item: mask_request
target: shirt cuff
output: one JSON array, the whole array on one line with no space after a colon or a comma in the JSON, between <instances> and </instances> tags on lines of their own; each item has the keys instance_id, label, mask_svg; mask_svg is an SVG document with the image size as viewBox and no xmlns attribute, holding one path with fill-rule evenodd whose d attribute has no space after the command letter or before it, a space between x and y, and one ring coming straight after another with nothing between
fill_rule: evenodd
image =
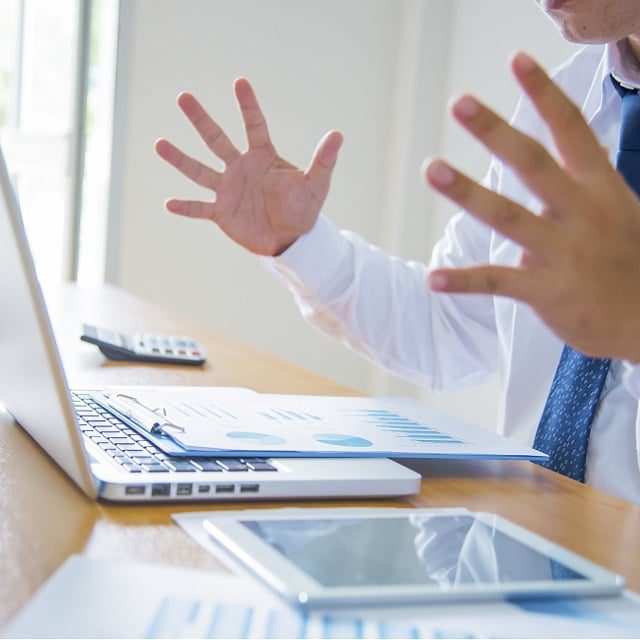
<instances>
[{"instance_id":1,"label":"shirt cuff","mask_svg":"<svg viewBox=\"0 0 640 640\"><path fill-rule=\"evenodd\" d=\"M290 247L279 256L275 257L261 257L262 264L278 279L282 280L298 289L309 289L320 293L326 286L334 283L337 275L344 275L345 269L345 262L349 260L353 250L352 243L340 231L336 225L324 216L320 216L311 230L297 239Z\"/></svg>"}]
</instances>

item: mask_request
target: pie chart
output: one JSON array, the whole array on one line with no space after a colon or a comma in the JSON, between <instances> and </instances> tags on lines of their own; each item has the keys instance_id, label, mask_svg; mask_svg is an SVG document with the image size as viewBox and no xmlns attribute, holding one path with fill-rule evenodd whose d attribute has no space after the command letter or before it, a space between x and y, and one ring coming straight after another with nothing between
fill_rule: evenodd
<instances>
[{"instance_id":1,"label":"pie chart","mask_svg":"<svg viewBox=\"0 0 640 640\"><path fill-rule=\"evenodd\" d=\"M226 436L229 438L245 440L256 442L262 445L278 445L286 443L286 440L277 436L257 432L237 431L227 432Z\"/></svg>"},{"instance_id":2,"label":"pie chart","mask_svg":"<svg viewBox=\"0 0 640 640\"><path fill-rule=\"evenodd\" d=\"M313 436L316 441L322 443L336 446L360 448L373 446L372 442L362 437L345 434L331 433L318 433Z\"/></svg>"}]
</instances>

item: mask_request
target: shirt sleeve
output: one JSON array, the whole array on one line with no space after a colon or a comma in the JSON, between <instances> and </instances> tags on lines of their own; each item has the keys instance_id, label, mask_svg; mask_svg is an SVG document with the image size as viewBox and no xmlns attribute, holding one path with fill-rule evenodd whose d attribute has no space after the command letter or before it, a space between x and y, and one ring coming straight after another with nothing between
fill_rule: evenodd
<instances>
[{"instance_id":1,"label":"shirt sleeve","mask_svg":"<svg viewBox=\"0 0 640 640\"><path fill-rule=\"evenodd\" d=\"M640 365L632 363L627 361L623 361L623 380L626 387L633 397L640 400Z\"/></svg>"},{"instance_id":2,"label":"shirt sleeve","mask_svg":"<svg viewBox=\"0 0 640 640\"><path fill-rule=\"evenodd\" d=\"M489 262L492 231L463 211L451 220L443 237L434 249L430 265L402 260L367 242L355 233L339 230L327 217L321 216L311 231L300 238L278 258L262 258L266 268L290 289L303 315L312 325L373 362L420 385L436 390L450 390L481 382L497 370L498 352L493 298L489 296L432 293L425 284L430 267L457 267ZM495 186L497 172L493 166L485 183Z\"/></svg>"}]
</instances>

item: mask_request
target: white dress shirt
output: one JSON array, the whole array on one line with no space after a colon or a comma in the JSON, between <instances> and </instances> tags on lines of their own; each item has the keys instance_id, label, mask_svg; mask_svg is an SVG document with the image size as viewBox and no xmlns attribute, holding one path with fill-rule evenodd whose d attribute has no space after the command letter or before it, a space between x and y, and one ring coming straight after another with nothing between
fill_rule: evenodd
<instances>
[{"instance_id":1,"label":"white dress shirt","mask_svg":"<svg viewBox=\"0 0 640 640\"><path fill-rule=\"evenodd\" d=\"M434 390L451 390L478 383L497 373L500 385L498 431L531 446L564 345L526 305L508 298L479 295L452 295L431 293L424 284L429 267L393 257L350 232L340 230L322 215L312 230L297 240L281 257L264 260L269 268L290 287L306 319L318 328L391 371ZM586 468L586 483L640 504L640 474L637 447L638 402L640 383L638 368L616 360L611 365L591 431ZM613 161L617 150L621 102L609 79L610 73L633 86L640 86L640 72L624 41L613 45L585 47L554 72L555 80L581 110ZM433 252L430 267L459 267L486 263L517 266L521 256L521 248L463 211L453 217ZM492 189L539 213L540 204L507 167L494 158L485 181ZM535 138L556 154L548 128L525 97L521 99L512 120L514 126Z\"/></svg>"}]
</instances>

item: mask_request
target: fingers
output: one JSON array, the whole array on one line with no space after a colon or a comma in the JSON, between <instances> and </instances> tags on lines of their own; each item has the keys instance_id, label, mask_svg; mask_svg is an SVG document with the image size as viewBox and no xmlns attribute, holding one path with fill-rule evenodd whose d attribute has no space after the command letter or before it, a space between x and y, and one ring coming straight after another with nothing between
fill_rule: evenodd
<instances>
[{"instance_id":1,"label":"fingers","mask_svg":"<svg viewBox=\"0 0 640 640\"><path fill-rule=\"evenodd\" d=\"M321 140L316 148L309 166L306 171L306 175L311 181L324 186L328 186L329 181L337 160L338 154L343 142L343 137L341 133L334 131L326 134Z\"/></svg>"},{"instance_id":2,"label":"fingers","mask_svg":"<svg viewBox=\"0 0 640 640\"><path fill-rule=\"evenodd\" d=\"M487 265L461 269L440 269L432 271L427 278L427 284L433 291L453 293L468 293L487 294L511 297L531 304L540 299L544 292L544 283L540 283L540 279L528 272L520 269L500 266Z\"/></svg>"},{"instance_id":3,"label":"fingers","mask_svg":"<svg viewBox=\"0 0 640 640\"><path fill-rule=\"evenodd\" d=\"M273 147L270 138L265 118L260 108L254 92L249 82L245 78L241 78L235 81L234 87L235 93L245 126L248 142L250 148Z\"/></svg>"},{"instance_id":4,"label":"fingers","mask_svg":"<svg viewBox=\"0 0 640 640\"><path fill-rule=\"evenodd\" d=\"M194 96L189 93L181 93L178 97L177 101L180 108L196 129L203 140L209 149L228 165L241 154L235 146L234 146L220 127L208 114Z\"/></svg>"},{"instance_id":5,"label":"fingers","mask_svg":"<svg viewBox=\"0 0 640 640\"><path fill-rule=\"evenodd\" d=\"M480 185L439 159L426 164L425 177L431 186L474 216L484 222L503 235L511 239L537 255L543 257L554 251L555 235L547 220L534 215L518 204Z\"/></svg>"},{"instance_id":6,"label":"fingers","mask_svg":"<svg viewBox=\"0 0 640 640\"><path fill-rule=\"evenodd\" d=\"M221 174L209 167L185 154L171 143L163 138L155 142L155 149L157 154L188 178L200 186L214 190L219 181Z\"/></svg>"},{"instance_id":7,"label":"fingers","mask_svg":"<svg viewBox=\"0 0 640 640\"><path fill-rule=\"evenodd\" d=\"M215 203L189 200L170 199L165 202L165 207L172 213L195 219L208 219L216 222L218 212Z\"/></svg>"},{"instance_id":8,"label":"fingers","mask_svg":"<svg viewBox=\"0 0 640 640\"><path fill-rule=\"evenodd\" d=\"M453 102L452 111L457 121L487 148L492 153L513 169L524 184L553 210L562 211L568 207L573 209L578 198L576 186L573 180L558 164L548 151L538 142L514 128L503 119L471 96L466 95Z\"/></svg>"},{"instance_id":9,"label":"fingers","mask_svg":"<svg viewBox=\"0 0 640 640\"><path fill-rule=\"evenodd\" d=\"M556 145L568 168L578 171L590 172L605 165L609 167L608 159L604 158L600 150L600 144L579 109L548 76L544 71L530 56L522 52L513 57L512 68L518 81L531 100L539 114L549 126Z\"/></svg>"}]
</instances>

